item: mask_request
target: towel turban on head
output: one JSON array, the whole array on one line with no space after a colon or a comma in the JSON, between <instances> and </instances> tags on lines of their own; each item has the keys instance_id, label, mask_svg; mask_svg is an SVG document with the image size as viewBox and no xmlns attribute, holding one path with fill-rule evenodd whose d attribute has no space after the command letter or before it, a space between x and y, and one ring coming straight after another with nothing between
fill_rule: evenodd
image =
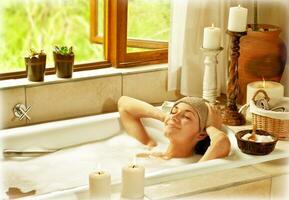
<instances>
[{"instance_id":1,"label":"towel turban on head","mask_svg":"<svg viewBox=\"0 0 289 200\"><path fill-rule=\"evenodd\" d=\"M173 107L180 103L185 103L191 106L196 112L199 118L199 123L200 131L205 131L203 130L207 127L206 126L208 115L208 108L205 102L202 98L194 97L184 97L175 102L174 106Z\"/></svg>"}]
</instances>

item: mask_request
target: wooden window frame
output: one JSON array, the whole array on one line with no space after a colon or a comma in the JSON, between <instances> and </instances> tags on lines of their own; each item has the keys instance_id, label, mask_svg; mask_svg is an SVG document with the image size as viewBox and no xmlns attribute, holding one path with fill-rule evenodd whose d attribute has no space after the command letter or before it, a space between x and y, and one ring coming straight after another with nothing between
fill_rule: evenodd
<instances>
[{"instance_id":1,"label":"wooden window frame","mask_svg":"<svg viewBox=\"0 0 289 200\"><path fill-rule=\"evenodd\" d=\"M91 0L90 6L91 4L90 11L91 15L90 16L90 41L94 43L103 44L104 40L103 36L100 35L98 29L98 12L97 14L98 8L98 1L100 0ZM164 49L168 48L168 42L153 40L149 40L133 38L128 38L127 41L127 46L130 47L140 48L151 49ZM104 1L104 10L105 10L108 3L107 1ZM106 22L107 18L105 16L104 18L104 24L106 24Z\"/></svg>"},{"instance_id":2,"label":"wooden window frame","mask_svg":"<svg viewBox=\"0 0 289 200\"><path fill-rule=\"evenodd\" d=\"M77 64L74 65L74 71L90 70L108 67L128 67L140 65L163 63L168 63L168 46L167 42L157 41L152 41L137 39L127 39L127 28L128 0L104 0L104 36L102 37L98 36L97 23L97 12L98 0L90 0L90 41L98 43L103 43L105 61L92 62ZM21 71L5 73L0 73L0 80L20 78L24 78L27 77L27 70ZM142 48L149 48L154 50L127 53L127 46L131 47ZM48 68L44 71L46 75L55 74L55 68Z\"/></svg>"},{"instance_id":3,"label":"wooden window frame","mask_svg":"<svg viewBox=\"0 0 289 200\"><path fill-rule=\"evenodd\" d=\"M128 67L132 66L149 64L166 63L168 62L168 43L160 41L153 41L137 39L127 38L127 27L128 5L128 0L104 0L105 4L106 12L106 19L104 31L106 36L107 36L104 40L107 44L108 47L105 51L105 57L111 62L114 67ZM97 22L93 21L92 24L95 26L91 26L91 40L97 42L103 42L103 39L98 35ZM127 46L131 47L144 48L149 48L154 49L148 51L127 53ZM94 6L94 19L97 20L97 16L96 7ZM90 0L94 1L95 5L97 4L97 0Z\"/></svg>"},{"instance_id":4,"label":"wooden window frame","mask_svg":"<svg viewBox=\"0 0 289 200\"><path fill-rule=\"evenodd\" d=\"M78 71L89 70L98 69L102 68L111 67L111 63L108 61L100 61L96 62L90 62L86 63L76 64L73 66L73 70L74 72ZM26 71L21 71L4 73L0 73L0 80L13 79L23 78L27 77L27 71L25 70ZM46 68L45 71L45 75L48 75L55 74L55 69L54 67L52 68ZM24 61L23 62L24 64Z\"/></svg>"}]
</instances>

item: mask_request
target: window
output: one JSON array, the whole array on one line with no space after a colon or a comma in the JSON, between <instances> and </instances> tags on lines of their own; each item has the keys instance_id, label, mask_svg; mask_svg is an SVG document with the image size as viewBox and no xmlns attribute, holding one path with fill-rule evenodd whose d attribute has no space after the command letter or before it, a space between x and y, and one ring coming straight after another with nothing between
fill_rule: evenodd
<instances>
[{"instance_id":1,"label":"window","mask_svg":"<svg viewBox=\"0 0 289 200\"><path fill-rule=\"evenodd\" d=\"M0 57L0 79L14 78L26 76L24 60L24 56L28 53L30 48L43 49L47 56L47 66L46 74L54 73L54 68L52 52L55 45L64 45L73 46L76 55L74 71L110 66L121 67L126 67L144 64L167 62L167 53L170 13L170 0L61 0L2 0L0 3L1 16L0 20L0 44L1 48Z\"/></svg>"},{"instance_id":2,"label":"window","mask_svg":"<svg viewBox=\"0 0 289 200\"><path fill-rule=\"evenodd\" d=\"M170 20L169 11L170 13L170 0L128 0L128 10L127 33L127 52L138 52L159 49L166 49L168 46Z\"/></svg>"},{"instance_id":3,"label":"window","mask_svg":"<svg viewBox=\"0 0 289 200\"><path fill-rule=\"evenodd\" d=\"M144 32L147 28L144 23L146 21L143 16L141 21L139 17L145 13L143 12L150 13L148 5L152 4L160 7L157 0L121 0L113 1L109 1L109 20L116 21L116 24L112 23L109 23L111 34L108 34L108 39L110 42L110 49L108 57L110 58L114 66L121 67L133 66L142 64L146 64L167 62L168 53L167 46L167 41L165 42L153 40L143 39L129 38L131 32L131 28L138 28L129 25L134 21L144 24L138 27L142 28L138 32ZM136 9L138 4L142 4L147 7L140 12L135 12L135 16L128 14L129 9L130 10ZM134 47L134 45L137 44L135 47L140 48L147 49L144 51L131 51L129 46ZM170 11L169 6L166 6L167 10L167 20L171 19L170 18ZM161 7L166 4L169 5L169 0L160 0L162 3ZM169 22L166 22L167 26L169 27ZM149 48L148 44L153 44ZM151 17L150 14L147 14L148 17ZM136 38L140 35L135 35Z\"/></svg>"}]
</instances>

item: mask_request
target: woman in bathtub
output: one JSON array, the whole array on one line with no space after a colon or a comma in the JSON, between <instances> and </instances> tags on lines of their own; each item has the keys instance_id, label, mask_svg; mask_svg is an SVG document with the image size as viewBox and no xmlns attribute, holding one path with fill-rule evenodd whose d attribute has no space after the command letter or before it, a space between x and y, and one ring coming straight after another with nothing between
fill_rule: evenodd
<instances>
[{"instance_id":1,"label":"woman in bathtub","mask_svg":"<svg viewBox=\"0 0 289 200\"><path fill-rule=\"evenodd\" d=\"M230 142L226 134L219 130L221 127L221 119L219 110L205 103L201 98L193 97L185 97L177 101L168 115L159 109L145 102L132 98L123 95L118 102L118 107L122 124L129 135L133 136L142 143L151 147L158 145L147 134L140 120L142 118L153 118L164 122L164 134L169 140L169 145L166 151L160 155L164 159L188 157L195 153L203 155L200 161L204 161L228 156L230 149Z\"/></svg>"}]
</instances>

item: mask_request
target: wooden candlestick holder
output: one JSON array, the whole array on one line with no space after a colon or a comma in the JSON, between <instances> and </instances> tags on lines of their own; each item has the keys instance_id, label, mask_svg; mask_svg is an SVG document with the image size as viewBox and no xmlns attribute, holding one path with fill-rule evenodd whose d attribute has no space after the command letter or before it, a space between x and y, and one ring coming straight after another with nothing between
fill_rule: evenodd
<instances>
[{"instance_id":1,"label":"wooden candlestick holder","mask_svg":"<svg viewBox=\"0 0 289 200\"><path fill-rule=\"evenodd\" d=\"M202 97L210 103L212 104L216 104L217 92L217 64L218 62L217 57L219 53L224 49L221 47L218 49L210 49L204 48L202 47L201 49L205 57L204 62L205 67L204 71L203 86L203 93Z\"/></svg>"},{"instance_id":2,"label":"wooden candlestick holder","mask_svg":"<svg viewBox=\"0 0 289 200\"><path fill-rule=\"evenodd\" d=\"M223 123L227 125L229 125L236 126L245 124L246 121L244 116L240 113L238 111L237 104L236 106L237 97L239 93L238 72L238 60L240 53L239 54L240 45L239 47L240 39L242 36L246 35L246 32L237 32L227 31L227 32L231 37L231 52L230 57L231 59L229 67L229 77L227 87L227 103L226 107L222 110L222 115Z\"/></svg>"}]
</instances>

